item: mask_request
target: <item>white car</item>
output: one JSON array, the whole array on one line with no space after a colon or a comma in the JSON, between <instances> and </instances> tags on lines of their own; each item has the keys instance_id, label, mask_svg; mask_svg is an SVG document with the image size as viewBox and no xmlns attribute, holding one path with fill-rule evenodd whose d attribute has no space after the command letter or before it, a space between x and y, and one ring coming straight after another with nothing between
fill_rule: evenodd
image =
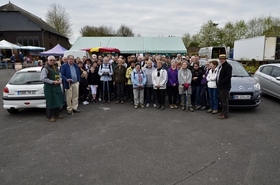
<instances>
[{"instance_id":1,"label":"white car","mask_svg":"<svg viewBox=\"0 0 280 185\"><path fill-rule=\"evenodd\" d=\"M9 81L5 87L3 91L3 108L7 110L10 114L14 114L18 112L20 110L18 109L31 108L46 108L46 99L45 99L43 86L44 86L43 82L40 80L40 76L42 67L29 67L31 68L26 68L16 72Z\"/></svg>"}]
</instances>

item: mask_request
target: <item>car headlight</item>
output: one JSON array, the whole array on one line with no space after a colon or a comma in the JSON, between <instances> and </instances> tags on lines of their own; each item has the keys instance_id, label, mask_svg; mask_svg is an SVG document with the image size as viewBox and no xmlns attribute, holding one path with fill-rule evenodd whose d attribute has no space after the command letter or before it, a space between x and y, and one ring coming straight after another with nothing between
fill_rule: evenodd
<instances>
[{"instance_id":1,"label":"car headlight","mask_svg":"<svg viewBox=\"0 0 280 185\"><path fill-rule=\"evenodd\" d=\"M255 83L257 84L254 84L254 89L256 90L260 90L260 88L261 88L259 83Z\"/></svg>"}]
</instances>

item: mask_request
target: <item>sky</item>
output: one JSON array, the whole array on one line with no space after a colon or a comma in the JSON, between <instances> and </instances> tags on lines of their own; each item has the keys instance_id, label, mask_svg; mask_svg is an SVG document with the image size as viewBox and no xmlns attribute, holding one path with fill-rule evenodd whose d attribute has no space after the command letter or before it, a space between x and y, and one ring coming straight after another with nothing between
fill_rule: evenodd
<instances>
[{"instance_id":1,"label":"sky","mask_svg":"<svg viewBox=\"0 0 280 185\"><path fill-rule=\"evenodd\" d=\"M186 0L73 0L50 0L46 1L32 0L9 0L14 4L39 17L45 20L48 7L51 3L57 3L64 7L69 14L72 25L73 34L69 39L72 45L80 35L80 29L86 25L98 27L103 25L111 27L116 30L123 24L131 28L136 35L139 34L144 37L166 37L170 35L178 37L182 37L184 33L196 34L199 30L202 24L210 20L219 24L218 27L222 27L227 21L234 22L240 20L247 21L255 17L265 17L267 16L280 17L280 13L279 9L280 5L280 0L215 0L194 0L196 1ZM0 6L10 2L7 0L0 0Z\"/></svg>"}]
</instances>

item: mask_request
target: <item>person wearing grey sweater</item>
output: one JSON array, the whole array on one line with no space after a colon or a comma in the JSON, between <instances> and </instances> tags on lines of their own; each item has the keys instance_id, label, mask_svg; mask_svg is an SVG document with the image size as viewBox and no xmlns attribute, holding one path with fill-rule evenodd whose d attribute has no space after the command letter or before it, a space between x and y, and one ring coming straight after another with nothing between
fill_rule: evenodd
<instances>
[{"instance_id":1,"label":"person wearing grey sweater","mask_svg":"<svg viewBox=\"0 0 280 185\"><path fill-rule=\"evenodd\" d=\"M182 66L180 70L178 72L179 91L179 93L181 97L182 111L186 110L186 106L187 107L189 111L193 112L194 111L190 104L188 104L188 101L191 100L190 96L192 92L191 84L192 78L192 74L190 70L188 68L188 64L185 60L183 63L182 61Z\"/></svg>"},{"instance_id":2,"label":"person wearing grey sweater","mask_svg":"<svg viewBox=\"0 0 280 185\"><path fill-rule=\"evenodd\" d=\"M152 73L155 69L153 67L153 62L150 60L149 59L147 63L142 69L145 73L147 77L147 80L145 88L145 97L146 107L149 107L151 103L153 103L155 108L156 104L156 99L155 94L153 88Z\"/></svg>"}]
</instances>

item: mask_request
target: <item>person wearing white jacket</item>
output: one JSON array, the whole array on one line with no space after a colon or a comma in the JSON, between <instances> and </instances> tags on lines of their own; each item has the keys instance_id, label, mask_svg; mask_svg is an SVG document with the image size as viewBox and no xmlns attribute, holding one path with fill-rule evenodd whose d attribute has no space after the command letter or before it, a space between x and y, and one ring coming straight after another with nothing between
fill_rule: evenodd
<instances>
[{"instance_id":1,"label":"person wearing white jacket","mask_svg":"<svg viewBox=\"0 0 280 185\"><path fill-rule=\"evenodd\" d=\"M215 114L218 113L218 91L216 82L217 80L217 76L218 70L217 65L218 67L218 61L216 60L214 60L209 63L209 64L211 68L209 71L209 72L206 79L207 79L208 83L207 81L209 95L209 99L210 105L208 110L206 111L209 113Z\"/></svg>"},{"instance_id":2,"label":"person wearing white jacket","mask_svg":"<svg viewBox=\"0 0 280 185\"><path fill-rule=\"evenodd\" d=\"M161 60L157 60L157 69L154 70L152 74L153 87L156 93L157 100L157 104L156 108L159 109L164 110L165 108L165 94L166 86L168 79L167 71L162 67L162 63Z\"/></svg>"}]
</instances>

